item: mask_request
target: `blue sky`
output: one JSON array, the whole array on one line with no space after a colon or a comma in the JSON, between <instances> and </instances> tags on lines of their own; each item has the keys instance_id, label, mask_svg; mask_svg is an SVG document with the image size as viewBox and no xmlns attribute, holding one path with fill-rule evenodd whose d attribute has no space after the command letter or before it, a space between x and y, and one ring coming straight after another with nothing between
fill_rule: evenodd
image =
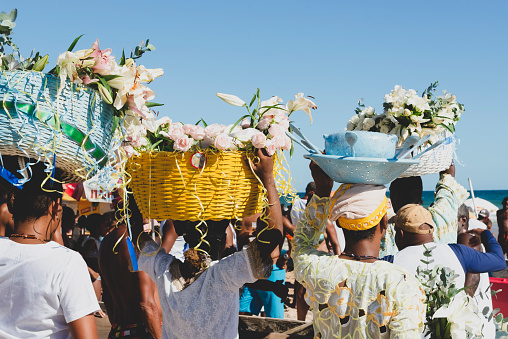
<instances>
[{"instance_id":1,"label":"blue sky","mask_svg":"<svg viewBox=\"0 0 508 339\"><path fill-rule=\"evenodd\" d=\"M439 91L446 89L456 95L466 110L456 127L460 144L456 153L464 167L457 166L457 178L465 187L470 176L475 189L508 189L508 182L505 177L508 161L504 145L507 141L508 53L508 1L270 1L71 1L21 1L2 0L0 11L18 8L18 19L13 38L26 56L34 48L44 54L50 54L50 65L54 64L59 53L64 52L75 37L85 33L76 49L89 48L96 38L100 38L101 48L111 48L118 59L124 46L127 51L148 37L157 50L144 55L140 62L148 68L164 68L166 74L149 85L156 93L156 101L164 104L159 113L186 123L194 123L202 117L207 121L227 124L235 122L244 112L241 108L230 106L215 97L216 92L234 94L248 101L260 87L262 99L277 95L286 102L299 92L314 96L318 109L312 113L315 121L311 126L303 111L292 115L296 125L318 146L324 145L322 134L343 130L360 97L381 113L383 96L397 85L421 91L437 79L440 83ZM303 159L304 150L297 146L290 166L296 187L300 192L311 179L307 160ZM424 190L433 190L438 175L424 176Z\"/></svg>"}]
</instances>

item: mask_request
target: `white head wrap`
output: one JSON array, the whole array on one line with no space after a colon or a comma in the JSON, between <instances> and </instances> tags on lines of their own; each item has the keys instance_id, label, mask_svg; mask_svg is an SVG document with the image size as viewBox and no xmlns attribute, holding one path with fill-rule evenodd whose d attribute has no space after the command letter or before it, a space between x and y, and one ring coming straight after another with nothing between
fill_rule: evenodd
<instances>
[{"instance_id":1,"label":"white head wrap","mask_svg":"<svg viewBox=\"0 0 508 339\"><path fill-rule=\"evenodd\" d=\"M386 212L387 206L386 187L382 185L360 184L342 184L335 193L330 202L329 217L332 222L338 220L341 227L350 230L364 230L369 229L377 225Z\"/></svg>"}]
</instances>

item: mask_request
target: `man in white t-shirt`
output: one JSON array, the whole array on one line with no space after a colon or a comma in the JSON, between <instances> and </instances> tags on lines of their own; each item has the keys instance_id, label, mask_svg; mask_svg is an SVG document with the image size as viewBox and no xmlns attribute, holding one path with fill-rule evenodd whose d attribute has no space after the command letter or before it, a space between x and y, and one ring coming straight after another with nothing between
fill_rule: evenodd
<instances>
[{"instance_id":1,"label":"man in white t-shirt","mask_svg":"<svg viewBox=\"0 0 508 339\"><path fill-rule=\"evenodd\" d=\"M212 338L231 339L238 338L239 288L246 283L252 283L259 279L267 279L270 275L272 266L278 254L278 246L282 240L282 218L281 209L273 175L273 159L266 155L264 150L258 150L259 162L251 165L257 175L261 180L267 191L268 205L268 225L260 218L257 223L259 229L266 226L273 229L266 229L258 235L260 241L255 240L241 251L220 260L214 261L206 268L205 256L193 248L184 253L185 259L183 263L163 250L144 233L140 238L141 252L138 256L139 268L148 274L157 285L163 316L163 338L179 338L183 339L204 338ZM207 221L208 227L213 228L212 222Z\"/></svg>"}]
</instances>

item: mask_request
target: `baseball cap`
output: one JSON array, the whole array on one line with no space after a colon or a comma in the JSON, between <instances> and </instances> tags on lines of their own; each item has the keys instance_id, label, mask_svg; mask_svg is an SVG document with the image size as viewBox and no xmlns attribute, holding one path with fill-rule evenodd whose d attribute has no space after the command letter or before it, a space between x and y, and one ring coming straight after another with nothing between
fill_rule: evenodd
<instances>
[{"instance_id":1,"label":"baseball cap","mask_svg":"<svg viewBox=\"0 0 508 339\"><path fill-rule=\"evenodd\" d=\"M422 234L432 234L434 230L435 226L430 212L422 206L417 204L409 204L402 207L398 212L395 217L395 227L411 233ZM424 223L429 225L432 229L420 229L420 227Z\"/></svg>"},{"instance_id":2,"label":"baseball cap","mask_svg":"<svg viewBox=\"0 0 508 339\"><path fill-rule=\"evenodd\" d=\"M489 217L489 213L488 210L484 209L482 209L478 214L479 217L484 217L482 218Z\"/></svg>"}]
</instances>

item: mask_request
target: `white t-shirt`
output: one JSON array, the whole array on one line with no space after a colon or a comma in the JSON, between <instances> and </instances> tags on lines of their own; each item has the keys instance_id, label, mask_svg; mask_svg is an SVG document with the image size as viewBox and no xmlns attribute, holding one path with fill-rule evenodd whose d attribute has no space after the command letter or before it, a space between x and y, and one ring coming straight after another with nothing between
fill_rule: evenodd
<instances>
[{"instance_id":1,"label":"white t-shirt","mask_svg":"<svg viewBox=\"0 0 508 339\"><path fill-rule=\"evenodd\" d=\"M458 276L456 279L456 287L460 288L464 287L465 279L465 272L459 260L451 248L446 244L440 244L431 242L424 245L409 246L398 252L394 256L393 264L397 265L405 269L416 276L418 265L426 269L426 265L421 262L421 260L429 260L424 256L425 248L426 246L428 249L433 248L432 252L432 257L433 261L429 264L429 268L432 268L438 265L452 269Z\"/></svg>"},{"instance_id":2,"label":"white t-shirt","mask_svg":"<svg viewBox=\"0 0 508 339\"><path fill-rule=\"evenodd\" d=\"M476 219L469 219L468 228L468 230L477 229L487 229L487 228L486 224Z\"/></svg>"},{"instance_id":3,"label":"white t-shirt","mask_svg":"<svg viewBox=\"0 0 508 339\"><path fill-rule=\"evenodd\" d=\"M232 339L238 338L239 290L245 283L251 283L257 280L260 274L269 273L270 266L260 270L260 263L253 258L253 252L248 248L215 262L184 290L177 265L170 265L175 261L173 256L161 250L155 255L141 255L138 259L139 269L147 273L157 285L163 316L163 338L174 339L187 339L210 338ZM154 242L150 242L143 248L143 252L150 253L157 251L158 247ZM264 269L265 273L259 273Z\"/></svg>"},{"instance_id":4,"label":"white t-shirt","mask_svg":"<svg viewBox=\"0 0 508 339\"><path fill-rule=\"evenodd\" d=\"M51 241L44 244L20 244L12 241L7 238L0 238L0 338L70 338L70 332L67 324L100 309L90 279L85 262L78 253Z\"/></svg>"},{"instance_id":5,"label":"white t-shirt","mask_svg":"<svg viewBox=\"0 0 508 339\"><path fill-rule=\"evenodd\" d=\"M308 199L304 199L296 198L293 203L290 215L291 217L291 221L293 225L297 225L298 220L301 218L306 208L307 200Z\"/></svg>"}]
</instances>

